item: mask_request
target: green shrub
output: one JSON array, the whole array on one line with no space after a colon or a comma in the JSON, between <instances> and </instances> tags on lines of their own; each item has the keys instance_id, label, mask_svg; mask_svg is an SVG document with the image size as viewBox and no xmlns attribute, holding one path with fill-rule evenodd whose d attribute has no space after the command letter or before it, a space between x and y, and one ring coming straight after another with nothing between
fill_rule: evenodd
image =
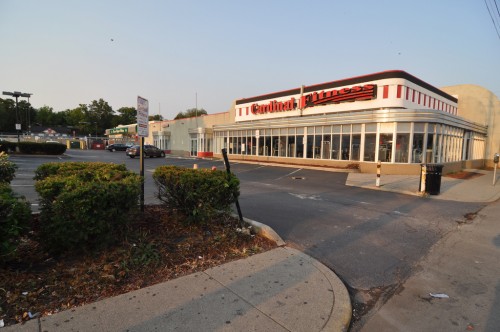
<instances>
[{"instance_id":1,"label":"green shrub","mask_svg":"<svg viewBox=\"0 0 500 332\"><path fill-rule=\"evenodd\" d=\"M128 171L124 164L118 164L98 162L51 162L40 165L35 171L35 180L42 180L49 176L58 175L65 176L78 174L82 177L86 177L92 180L94 177L106 179Z\"/></svg>"},{"instance_id":2,"label":"green shrub","mask_svg":"<svg viewBox=\"0 0 500 332\"><path fill-rule=\"evenodd\" d=\"M228 176L227 172L219 171L214 171L202 169L198 170L178 167L174 166L162 166L157 168L153 174L153 178L158 188L158 192L157 197L165 204L168 209L179 212L187 217L189 221L200 222L206 222L220 212L225 213L230 212L232 202L233 204L239 195L239 180L232 174Z\"/></svg>"},{"instance_id":3,"label":"green shrub","mask_svg":"<svg viewBox=\"0 0 500 332\"><path fill-rule=\"evenodd\" d=\"M22 196L18 196L14 193L9 185L5 183L0 183L0 262L6 261L15 251L22 235L24 234L28 227L31 215L31 211L29 203Z\"/></svg>"},{"instance_id":4,"label":"green shrub","mask_svg":"<svg viewBox=\"0 0 500 332\"><path fill-rule=\"evenodd\" d=\"M0 152L0 183L10 183L13 179L15 176L15 172L18 166L9 160L8 155L3 152Z\"/></svg>"},{"instance_id":5,"label":"green shrub","mask_svg":"<svg viewBox=\"0 0 500 332\"><path fill-rule=\"evenodd\" d=\"M7 153L15 151L17 143L15 143L13 142L0 140L0 152L4 152Z\"/></svg>"},{"instance_id":6,"label":"green shrub","mask_svg":"<svg viewBox=\"0 0 500 332\"><path fill-rule=\"evenodd\" d=\"M36 171L36 180L35 188L41 198L40 229L41 242L48 250L55 253L84 250L95 250L113 243L124 229L129 220L129 215L137 209L140 192L141 178L136 173L127 171L124 165L117 165L105 163L52 163L41 165Z\"/></svg>"},{"instance_id":7,"label":"green shrub","mask_svg":"<svg viewBox=\"0 0 500 332\"><path fill-rule=\"evenodd\" d=\"M59 155L64 153L67 148L65 144L59 143L47 143L25 142L19 142L18 145L20 153L31 154L40 154Z\"/></svg>"}]
</instances>

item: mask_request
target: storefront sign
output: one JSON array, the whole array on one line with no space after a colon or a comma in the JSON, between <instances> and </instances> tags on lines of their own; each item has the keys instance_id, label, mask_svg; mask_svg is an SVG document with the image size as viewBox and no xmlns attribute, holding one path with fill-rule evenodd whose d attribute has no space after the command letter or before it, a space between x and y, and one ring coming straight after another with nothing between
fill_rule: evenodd
<instances>
[{"instance_id":1,"label":"storefront sign","mask_svg":"<svg viewBox=\"0 0 500 332\"><path fill-rule=\"evenodd\" d=\"M363 86L356 86L349 88L344 88L336 90L323 91L319 92L315 92L301 97L300 105L303 108L326 104L335 103L358 101L376 99L377 85L372 84L368 84Z\"/></svg>"},{"instance_id":2,"label":"storefront sign","mask_svg":"<svg viewBox=\"0 0 500 332\"><path fill-rule=\"evenodd\" d=\"M274 100L269 102L269 103L261 105L257 104L252 104L251 107L251 112L254 114L261 114L277 112L290 111L296 108L295 98L291 98L290 100L283 102L279 102Z\"/></svg>"},{"instance_id":3,"label":"storefront sign","mask_svg":"<svg viewBox=\"0 0 500 332\"><path fill-rule=\"evenodd\" d=\"M128 133L128 128L124 127L125 128L114 128L110 129L110 134L123 134Z\"/></svg>"},{"instance_id":4,"label":"storefront sign","mask_svg":"<svg viewBox=\"0 0 500 332\"><path fill-rule=\"evenodd\" d=\"M348 88L336 89L310 93L300 97L299 105L297 105L296 99L293 97L286 101L279 101L273 100L263 104L259 104L255 103L250 106L251 113L255 115L270 113L291 111L297 109L297 106L302 109L315 106L329 104L336 104L346 102L369 100L375 99L377 95L377 85L373 84L368 84L361 86L355 86Z\"/></svg>"}]
</instances>

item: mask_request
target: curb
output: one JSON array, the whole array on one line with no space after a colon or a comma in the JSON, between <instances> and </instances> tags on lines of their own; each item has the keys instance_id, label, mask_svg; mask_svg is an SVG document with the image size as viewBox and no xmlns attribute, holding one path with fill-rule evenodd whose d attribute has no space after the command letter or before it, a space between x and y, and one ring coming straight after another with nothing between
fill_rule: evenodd
<instances>
[{"instance_id":1,"label":"curb","mask_svg":"<svg viewBox=\"0 0 500 332\"><path fill-rule=\"evenodd\" d=\"M304 253L288 247L286 248L297 251L297 253L303 256L312 262L312 265L320 271L328 281L332 287L334 298L334 303L329 319L322 329L322 331L343 332L348 331L352 316L352 307L349 294L345 286L338 276L329 268L320 262ZM286 242L270 227L257 221L246 218L242 218L245 222L252 226L255 232L260 235L276 242L279 247L286 246Z\"/></svg>"},{"instance_id":2,"label":"curb","mask_svg":"<svg viewBox=\"0 0 500 332\"><path fill-rule=\"evenodd\" d=\"M251 225L255 232L256 233L264 237L276 242L278 246L285 246L286 242L270 227L254 220L249 219L244 217L243 219L247 224Z\"/></svg>"}]
</instances>

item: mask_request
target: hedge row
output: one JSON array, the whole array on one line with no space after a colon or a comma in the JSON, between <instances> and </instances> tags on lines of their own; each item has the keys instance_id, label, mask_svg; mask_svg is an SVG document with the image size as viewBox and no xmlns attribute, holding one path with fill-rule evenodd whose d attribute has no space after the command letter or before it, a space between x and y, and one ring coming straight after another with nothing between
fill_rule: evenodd
<instances>
[{"instance_id":1,"label":"hedge row","mask_svg":"<svg viewBox=\"0 0 500 332\"><path fill-rule=\"evenodd\" d=\"M223 171L200 169L199 170L172 166L162 166L155 169L153 174L153 178L158 188L157 198L169 209L180 213L188 218L188 221L197 222L206 222L219 213L229 213L232 205L239 195L239 180L234 174L229 175Z\"/></svg>"},{"instance_id":2,"label":"hedge row","mask_svg":"<svg viewBox=\"0 0 500 332\"><path fill-rule=\"evenodd\" d=\"M127 170L125 166L99 162L79 163L74 161L64 163L50 163L42 165L35 172L36 183L35 188L41 198L40 202L41 210L40 217L41 241L48 250L55 253L84 250L91 251L112 244L124 229L129 220L129 214L137 208L141 184L141 178L135 173Z\"/></svg>"},{"instance_id":3,"label":"hedge row","mask_svg":"<svg viewBox=\"0 0 500 332\"><path fill-rule=\"evenodd\" d=\"M19 150L19 152L26 154L38 154L59 155L63 154L67 148L65 144L59 143L51 143L21 142L17 143L6 141L0 141L0 151L9 152L15 152L17 147Z\"/></svg>"}]
</instances>

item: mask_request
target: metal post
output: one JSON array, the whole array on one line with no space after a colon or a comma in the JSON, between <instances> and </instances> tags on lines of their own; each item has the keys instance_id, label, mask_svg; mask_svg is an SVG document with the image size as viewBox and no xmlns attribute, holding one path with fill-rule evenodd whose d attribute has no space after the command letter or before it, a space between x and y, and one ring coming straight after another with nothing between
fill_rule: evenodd
<instances>
[{"instance_id":1,"label":"metal post","mask_svg":"<svg viewBox=\"0 0 500 332\"><path fill-rule=\"evenodd\" d=\"M141 185L140 204L140 208L141 212L144 212L144 190L145 192L144 185L144 137L141 136L140 153L140 169Z\"/></svg>"},{"instance_id":2,"label":"metal post","mask_svg":"<svg viewBox=\"0 0 500 332\"><path fill-rule=\"evenodd\" d=\"M376 183L376 187L380 187L380 183L381 169L381 163L379 160L377 163L377 174Z\"/></svg>"},{"instance_id":3,"label":"metal post","mask_svg":"<svg viewBox=\"0 0 500 332\"><path fill-rule=\"evenodd\" d=\"M226 169L228 176L229 177L231 173L230 170L230 166L229 161L227 155L227 149L225 148L222 149L222 153L224 160L224 164L225 162ZM240 223L240 227L243 227L243 218L241 210L238 199L235 196L235 202L237 209Z\"/></svg>"},{"instance_id":4,"label":"metal post","mask_svg":"<svg viewBox=\"0 0 500 332\"><path fill-rule=\"evenodd\" d=\"M19 95L17 94L15 95L16 101L16 126L17 136L18 144L20 141L20 135L21 125L19 121L18 100ZM19 125L19 129L18 127Z\"/></svg>"}]
</instances>

